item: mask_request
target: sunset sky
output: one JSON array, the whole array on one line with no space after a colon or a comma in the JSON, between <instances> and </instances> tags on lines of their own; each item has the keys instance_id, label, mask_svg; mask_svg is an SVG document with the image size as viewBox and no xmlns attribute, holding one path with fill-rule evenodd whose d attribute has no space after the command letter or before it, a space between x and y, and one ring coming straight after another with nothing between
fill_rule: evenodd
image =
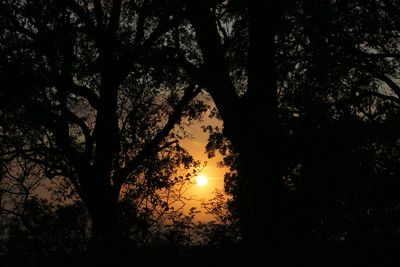
<instances>
[{"instance_id":1,"label":"sunset sky","mask_svg":"<svg viewBox=\"0 0 400 267\"><path fill-rule=\"evenodd\" d=\"M210 119L206 113L203 122L197 122L186 129L192 136L192 138L188 138L182 141L181 144L196 160L200 160L202 162L207 162L206 168L205 166L199 174L207 179L207 184L200 186L194 181L194 185L186 192L185 197L192 197L194 200L187 202L184 208L186 212L192 207L198 208L201 212L196 217L196 219L202 222L207 222L214 219L211 215L205 214L205 211L201 207L201 201L206 201L212 198L215 190L224 190L224 175L227 170L226 168L222 168L218 166L218 162L222 161L222 157L218 152L214 158L209 159L205 152L205 148L208 138L208 133L204 133L201 127L205 125L220 126L222 125L220 121L216 119Z\"/></svg>"},{"instance_id":2,"label":"sunset sky","mask_svg":"<svg viewBox=\"0 0 400 267\"><path fill-rule=\"evenodd\" d=\"M223 191L224 187L224 175L227 171L227 168L222 168L217 165L222 160L222 156L217 151L215 157L210 159L207 155L205 149L208 138L208 133L203 132L202 127L203 126L209 125L222 127L222 122L214 118L210 119L208 114L204 114L202 122L197 122L185 128L185 130L193 137L182 140L180 144L197 160L202 164L206 163L205 167L200 172L197 176L201 176L207 180L205 184L201 186L195 182L197 177L193 177L192 185L188 189L183 196L192 200L183 200L185 203L183 209L185 213L189 213L190 208L195 207L200 211L195 218L196 221L205 222L209 222L215 218L211 215L207 214L201 206L202 201L206 201L214 197L213 193L217 190ZM48 189L52 184L47 182L35 189L35 193L44 198L50 200L52 196ZM178 202L175 208L180 207L182 203Z\"/></svg>"}]
</instances>

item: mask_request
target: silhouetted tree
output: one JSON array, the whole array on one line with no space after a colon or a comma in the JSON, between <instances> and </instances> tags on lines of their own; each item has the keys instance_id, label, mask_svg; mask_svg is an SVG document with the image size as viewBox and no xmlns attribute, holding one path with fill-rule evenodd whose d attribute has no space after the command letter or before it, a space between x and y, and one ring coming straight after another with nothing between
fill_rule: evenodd
<instances>
[{"instance_id":1,"label":"silhouetted tree","mask_svg":"<svg viewBox=\"0 0 400 267\"><path fill-rule=\"evenodd\" d=\"M281 214L283 210L282 200L285 190L283 182L279 175L280 153L279 145L280 141L277 104L277 87L275 63L275 34L281 18L281 4L277 1L259 2L251 1L243 3L236 1L223 2L219 7L212 1L192 2L187 6L189 18L195 31L196 37L203 59L201 68L204 72L205 86L213 99L224 123L224 135L228 137L239 156L240 174L245 178L245 182L241 185L246 187L243 202L247 203L247 208L242 210L241 221L245 237L250 243L251 248L257 255L262 253L256 251L263 243L272 256L282 238L282 228ZM229 46L229 36L220 36L220 32L227 30L220 26L222 18L227 18L228 29L237 26L236 21L246 20L242 44L240 53L246 55L242 62L244 78L237 87L231 76L232 67L226 59L226 51L225 46ZM235 5L239 5L242 10L237 13L237 18L231 19L223 14L225 10L235 9ZM269 220L263 220L267 216Z\"/></svg>"},{"instance_id":2,"label":"silhouetted tree","mask_svg":"<svg viewBox=\"0 0 400 267\"><path fill-rule=\"evenodd\" d=\"M398 86L396 82L398 71L398 20L396 3L389 1L271 1L261 3L256 1L212 1L190 2L187 6L187 14L193 28L202 58L200 63L190 65L186 62L186 70L195 77L203 78L205 87L212 97L224 124L223 135L230 141L232 152L226 160L235 163L233 176L239 205L238 213L244 234L256 254L264 255L261 249L269 253L272 258L280 253L287 253L286 247L294 245L291 219L296 206L292 200L296 196L291 192L294 181L287 179L287 172L300 172L302 164L296 165L292 159L293 147L300 146L302 153L313 152L311 144L303 146L301 137L310 138L310 143L318 134L318 127L328 131L336 126L339 132L361 131L347 126L353 121L360 123L371 115L368 109L377 111L372 116L397 114ZM352 142L357 147L355 140L337 139L328 134L322 143L335 147L335 158L346 155L345 146L334 144ZM393 121L371 120L367 128L380 127ZM352 175L345 166L349 166L347 155L339 165L341 170L347 172L347 177ZM225 149L226 145L217 134L212 141L217 142ZM318 161L310 161L308 166L316 166ZM369 149L370 155L380 152ZM386 142L385 136L377 142ZM307 130L316 131L312 135ZM265 242L265 248L260 247ZM350 154L357 157L362 155Z\"/></svg>"},{"instance_id":3,"label":"silhouetted tree","mask_svg":"<svg viewBox=\"0 0 400 267\"><path fill-rule=\"evenodd\" d=\"M88 244L89 234L88 232L87 215L81 205L66 205L59 207L54 206L48 201L43 199L32 197L24 204L24 212L3 222L2 244L3 248L0 260L4 266L18 266L22 265L35 266L40 266L44 264L47 266L58 264L62 266L66 266L67 262L71 263L85 258L78 256L86 254ZM71 257L64 263L57 262L67 255ZM89 258L87 254L86 258Z\"/></svg>"},{"instance_id":4,"label":"silhouetted tree","mask_svg":"<svg viewBox=\"0 0 400 267\"><path fill-rule=\"evenodd\" d=\"M255 266L268 255L270 261L282 259L281 266L298 259L293 252L303 252L296 239L311 237L320 240L363 240L362 234L367 232L376 237L393 236L397 229L396 208L397 203L398 145L399 87L396 82L399 74L399 8L394 0L326 1L303 0L293 1L65 1L61 3L43 0L40 12L28 1L6 1L1 4L1 42L0 57L1 103L2 171L21 157L43 169L47 177L62 176L69 179L87 207L95 228L111 258L118 261L125 247L119 199L123 199L124 210L139 213L135 205L130 206L129 199L137 199L171 185L169 178L180 164L193 167L192 159L175 143L180 136L173 129L183 115L197 118L204 107L200 102L184 108L203 86L213 98L224 125L223 130L211 129L209 153L219 148L232 172L226 176L226 190L234 196L229 205L233 215L237 217ZM171 232L178 242L188 241L186 232L191 230L191 217L182 216ZM169 206L157 198L153 203L165 211ZM363 225L361 232L354 228L364 219L371 222ZM387 219L379 220L381 214Z\"/></svg>"},{"instance_id":5,"label":"silhouetted tree","mask_svg":"<svg viewBox=\"0 0 400 267\"><path fill-rule=\"evenodd\" d=\"M316 241L346 245L354 249L353 259L368 251L369 257L358 259L359 264L367 264L372 257L379 256L380 260L389 259L390 250L396 247L396 227L398 219L393 207L398 201L395 193L398 189L396 178L398 170L396 160L398 152L398 129L396 121L399 113L396 79L398 71L396 24L398 17L392 14L393 1L355 1L351 3L344 1L327 1L323 3L317 1L299 2L298 6L289 13L289 18L278 40L279 44L289 44L296 48L291 54L284 50L279 72L283 75L281 106L284 115L285 135L287 139L287 153L288 166L284 175L297 196L299 208L297 218L301 218L295 224L306 226L300 231L306 232ZM384 234L389 241L384 244L379 242ZM294 27L290 22L296 18L298 22ZM290 66L296 66L288 73Z\"/></svg>"},{"instance_id":6,"label":"silhouetted tree","mask_svg":"<svg viewBox=\"0 0 400 267\"><path fill-rule=\"evenodd\" d=\"M64 177L69 180L87 208L93 223L94 233L101 239L107 264L118 265L125 260L128 242L123 229L119 201L122 192L136 194L149 194L155 190L172 186L170 178L180 165L188 169L194 165L193 159L176 143L183 135L173 129L184 115L193 120L206 108L198 101L191 107L189 103L200 90L194 83L189 83L180 69L171 66L165 67L160 63L151 60L152 56L162 52L162 48L173 46L171 30L181 19L174 11L174 5L156 1L48 1L22 1L3 1L0 5L0 18L2 26L0 37L1 128L2 163L8 164L19 158L24 158L43 170L47 178Z\"/></svg>"}]
</instances>

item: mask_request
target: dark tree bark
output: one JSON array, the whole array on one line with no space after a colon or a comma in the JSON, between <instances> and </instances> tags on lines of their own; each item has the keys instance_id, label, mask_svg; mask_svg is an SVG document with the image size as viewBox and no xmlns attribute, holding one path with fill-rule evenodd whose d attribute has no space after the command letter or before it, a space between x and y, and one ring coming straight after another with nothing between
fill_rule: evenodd
<instances>
[{"instance_id":1,"label":"dark tree bark","mask_svg":"<svg viewBox=\"0 0 400 267\"><path fill-rule=\"evenodd\" d=\"M131 76L140 76L137 69L140 64L144 73L147 67L159 70L162 63L154 64L151 58L160 45L156 42L182 20L174 11L172 3L153 1L134 7L133 15L122 11L123 0L93 1L88 5L74 0L67 0L53 5L53 0L45 6L46 12L52 11L49 19L40 19L41 13L27 12L34 4L29 2L20 7L12 2L0 4L6 30L19 34L8 38L2 31L2 40L8 41L1 45L1 67L9 71L11 75L1 75L0 79L13 81L7 88L9 94L17 99L16 105L23 105L27 110L24 123L31 124L46 133L45 141L35 149L36 154L24 155L48 171L50 175L63 177L70 180L87 208L92 221L93 236L99 241L105 266L123 266L128 257L129 247L119 203L120 192L130 175L146 164L147 159L152 158L179 140L168 140L171 132L186 113L185 108L199 91L194 82L189 85L180 78L179 83L174 79L178 72L168 73L175 90L170 90L183 96L168 104L169 114L160 111L160 118L154 119L150 113L158 111L149 100L141 99L141 91L136 98L136 81L130 81ZM149 89L158 86L165 88L161 81L150 81L146 97L155 101L158 93ZM3 51L12 51L24 59L9 63ZM150 26L146 24L149 16L159 18L160 22ZM22 97L14 95L14 87L23 93ZM146 9L162 9L162 13L152 12ZM19 53L20 42L27 52ZM121 94L126 98L134 98L126 102L121 101ZM25 20L33 22L30 27L21 22ZM30 53L31 59L27 61L23 53ZM169 150L173 153L181 153L178 148ZM143 133L135 128L143 126ZM29 91L34 97L24 96ZM27 72L28 66L36 66ZM38 141L43 137L38 132ZM31 27L39 30L31 32ZM183 86L187 86L185 90L180 91ZM135 16L140 17L136 23ZM14 42L19 43L15 49Z\"/></svg>"},{"instance_id":2,"label":"dark tree bark","mask_svg":"<svg viewBox=\"0 0 400 267\"><path fill-rule=\"evenodd\" d=\"M97 184L91 183L89 188L86 189L86 203L90 216L92 219L93 234L99 239L101 247L101 252L104 257L102 260L106 266L123 266L129 254L129 243L120 220L121 216L118 200L110 189L110 187L103 184L103 185L96 179Z\"/></svg>"},{"instance_id":3,"label":"dark tree bark","mask_svg":"<svg viewBox=\"0 0 400 267\"><path fill-rule=\"evenodd\" d=\"M285 227L285 206L287 190L280 175L281 155L281 141L277 105L277 88L275 59L275 31L280 19L280 6L278 1L248 1L250 41L248 51L248 84L247 91L243 96L239 97L229 75L216 23L216 19L207 3L201 2L192 3L189 9L189 14L203 56L206 86L218 109L224 124L224 134L228 138L239 155L239 172L246 182L246 192L247 210L242 211L241 218L242 230L249 247L254 266L264 261L274 261L283 247Z\"/></svg>"}]
</instances>

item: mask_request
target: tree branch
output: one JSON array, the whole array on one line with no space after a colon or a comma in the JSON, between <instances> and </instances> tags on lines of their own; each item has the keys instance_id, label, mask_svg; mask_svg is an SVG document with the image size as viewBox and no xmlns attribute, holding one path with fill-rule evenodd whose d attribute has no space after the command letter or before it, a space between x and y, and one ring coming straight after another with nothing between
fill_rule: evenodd
<instances>
[{"instance_id":1,"label":"tree branch","mask_svg":"<svg viewBox=\"0 0 400 267\"><path fill-rule=\"evenodd\" d=\"M400 54L396 53L387 52L381 53L369 53L362 51L357 50L357 52L361 54L366 57L375 58L389 58L400 59Z\"/></svg>"},{"instance_id":2,"label":"tree branch","mask_svg":"<svg viewBox=\"0 0 400 267\"><path fill-rule=\"evenodd\" d=\"M182 98L181 99L174 109L167 122L164 126L154 137L154 138L144 145L140 152L132 159L128 162L124 168L117 170L114 176L114 191L118 194L122 186L129 174L133 172L146 158L160 151L173 144L174 142L165 144L159 148L160 143L167 137L173 128L181 119L182 114L185 106L200 92L200 88L196 88L195 83L187 87Z\"/></svg>"},{"instance_id":3,"label":"tree branch","mask_svg":"<svg viewBox=\"0 0 400 267\"><path fill-rule=\"evenodd\" d=\"M374 96L383 100L391 101L396 103L399 104L400 104L400 99L396 97L388 95L383 94L378 92L373 92L369 91L364 94Z\"/></svg>"},{"instance_id":4,"label":"tree branch","mask_svg":"<svg viewBox=\"0 0 400 267\"><path fill-rule=\"evenodd\" d=\"M178 25L184 18L183 16L177 16L171 19L167 19L169 18L165 16L160 19L159 23L150 35L146 39L141 42L138 42L143 38L139 35L143 33L140 33L135 39L135 43L132 48L125 48L126 54L124 58L120 62L121 69L123 70L121 76L124 77L130 72L133 65L132 63L141 60L142 56L147 54L148 49L164 34L174 27L174 25ZM140 31L144 30L139 28Z\"/></svg>"},{"instance_id":5,"label":"tree branch","mask_svg":"<svg viewBox=\"0 0 400 267\"><path fill-rule=\"evenodd\" d=\"M137 44L143 39L144 35L144 28L145 18L146 18L144 14L143 8L141 8L138 12L138 20L136 24L136 29L134 43Z\"/></svg>"},{"instance_id":6,"label":"tree branch","mask_svg":"<svg viewBox=\"0 0 400 267\"><path fill-rule=\"evenodd\" d=\"M70 122L74 123L79 126L83 133L85 140L85 151L84 153L85 157L85 161L89 162L88 161L93 149L93 138L92 138L90 130L84 121L75 114L71 112L68 110L66 110L65 114Z\"/></svg>"},{"instance_id":7,"label":"tree branch","mask_svg":"<svg viewBox=\"0 0 400 267\"><path fill-rule=\"evenodd\" d=\"M95 14L97 25L97 26L101 28L103 27L104 19L104 14L103 7L101 1L102 0L94 0L94 8Z\"/></svg>"},{"instance_id":8,"label":"tree branch","mask_svg":"<svg viewBox=\"0 0 400 267\"><path fill-rule=\"evenodd\" d=\"M399 97L400 97L400 87L389 77L384 74L374 70L372 68L366 67L363 66L362 68L375 78L380 80L382 81L389 86L390 89Z\"/></svg>"},{"instance_id":9,"label":"tree branch","mask_svg":"<svg viewBox=\"0 0 400 267\"><path fill-rule=\"evenodd\" d=\"M121 10L122 0L113 0L113 4L112 9L110 16L109 24L108 26L110 33L115 34L118 29L119 22L120 18Z\"/></svg>"},{"instance_id":10,"label":"tree branch","mask_svg":"<svg viewBox=\"0 0 400 267\"><path fill-rule=\"evenodd\" d=\"M72 81L70 81L70 84L67 88L68 91L74 94L82 97L85 98L94 109L98 109L99 105L99 99L96 93L91 90L85 86L79 85L78 85Z\"/></svg>"},{"instance_id":11,"label":"tree branch","mask_svg":"<svg viewBox=\"0 0 400 267\"><path fill-rule=\"evenodd\" d=\"M216 105L224 122L224 127L227 134L233 133L232 129L237 123L237 119L242 111L240 109L240 99L232 82L229 75L229 70L224 55L225 54L221 43L221 39L219 35L215 18L208 5L209 4L202 1L191 1L189 4L187 9L189 18L191 21L196 33L196 38L201 50L204 62L203 70L207 77L206 86Z\"/></svg>"}]
</instances>

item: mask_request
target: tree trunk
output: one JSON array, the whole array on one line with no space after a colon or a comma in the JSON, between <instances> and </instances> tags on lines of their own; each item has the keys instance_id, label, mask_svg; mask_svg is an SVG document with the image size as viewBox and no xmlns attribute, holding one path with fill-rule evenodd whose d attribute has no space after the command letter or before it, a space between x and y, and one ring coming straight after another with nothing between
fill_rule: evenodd
<instances>
[{"instance_id":1,"label":"tree trunk","mask_svg":"<svg viewBox=\"0 0 400 267\"><path fill-rule=\"evenodd\" d=\"M276 262L282 252L286 250L288 241L287 204L287 190L282 177L282 153L281 149L282 139L278 113L278 102L275 51L275 38L277 26L280 21L280 7L278 1L249 1L249 32L248 87L243 110L247 111L246 116L240 129L247 129L245 133L241 134L242 138L239 151L242 171L248 180L249 204L253 221L250 222L250 247L254 254L254 263L266 261ZM269 259L265 259L268 255Z\"/></svg>"},{"instance_id":2,"label":"tree trunk","mask_svg":"<svg viewBox=\"0 0 400 267\"><path fill-rule=\"evenodd\" d=\"M247 200L246 210L242 212L243 234L249 246L252 266L257 266L261 263L268 262L275 262L286 244L287 210L286 202L287 191L281 176L281 152L280 147L281 141L277 101L277 88L275 58L275 30L280 18L279 2L275 1L249 1L249 33L250 37L248 75L248 87L245 95L239 98L230 79L216 25L215 17L205 3L196 2L189 8L192 24L196 31L196 36L203 56L206 73L208 90L214 101L224 123L224 134L230 139L233 146L239 154L239 172L246 182L244 199Z\"/></svg>"},{"instance_id":3,"label":"tree trunk","mask_svg":"<svg viewBox=\"0 0 400 267\"><path fill-rule=\"evenodd\" d=\"M89 180L85 189L87 193L87 203L93 224L93 234L100 239L105 266L123 266L128 257L128 239L124 234L121 218L120 208L118 202L118 195L113 192L113 187L111 183L111 178L114 159L119 150L119 134L117 110L117 99L119 86L122 80L116 63L113 54L115 47L115 32L113 31L105 35L100 47L99 64L100 62L101 84L99 98L99 106L96 117L96 123L94 131L94 140L96 148L93 167L89 167L89 176L93 178Z\"/></svg>"},{"instance_id":4,"label":"tree trunk","mask_svg":"<svg viewBox=\"0 0 400 267\"><path fill-rule=\"evenodd\" d=\"M129 248L128 238L124 234L123 226L120 220L121 216L118 200L110 189L99 183L96 184L92 183L88 189L86 189L87 194L85 196L84 202L87 206L92 222L92 230L93 236L99 243L100 247L100 251L103 257L101 261L106 266L124 266L127 259Z\"/></svg>"}]
</instances>

